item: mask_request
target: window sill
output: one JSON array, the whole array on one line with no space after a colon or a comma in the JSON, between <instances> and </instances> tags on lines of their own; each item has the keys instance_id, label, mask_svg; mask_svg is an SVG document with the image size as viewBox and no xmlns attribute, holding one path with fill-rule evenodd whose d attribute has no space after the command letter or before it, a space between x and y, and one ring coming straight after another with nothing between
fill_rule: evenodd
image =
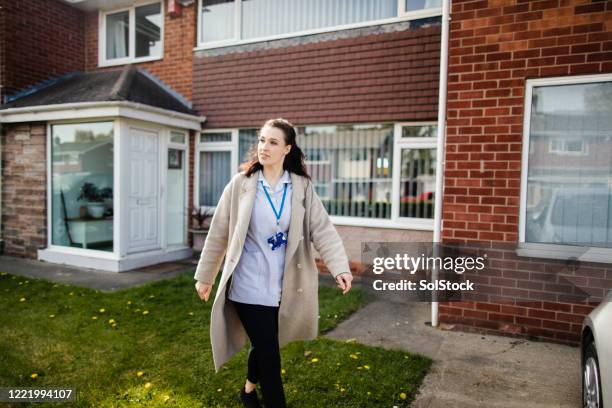
<instances>
[{"instance_id":1,"label":"window sill","mask_svg":"<svg viewBox=\"0 0 612 408\"><path fill-rule=\"evenodd\" d=\"M567 245L527 243L523 242L518 244L516 251L517 255L523 257L543 258L561 260L576 260L586 262L605 263L612 264L612 248L601 248Z\"/></svg>"},{"instance_id":2,"label":"window sill","mask_svg":"<svg viewBox=\"0 0 612 408\"><path fill-rule=\"evenodd\" d=\"M416 230L429 231L433 231L434 227L434 219L397 219L399 220L383 219L361 218L356 217L330 216L331 221L335 225L367 227L393 229Z\"/></svg>"},{"instance_id":3,"label":"window sill","mask_svg":"<svg viewBox=\"0 0 612 408\"><path fill-rule=\"evenodd\" d=\"M116 66L130 64L136 64L146 62L157 61L163 59L163 54L162 56L158 56L142 58L134 59L129 58L125 58L114 60L100 61L98 65L99 68Z\"/></svg>"}]
</instances>

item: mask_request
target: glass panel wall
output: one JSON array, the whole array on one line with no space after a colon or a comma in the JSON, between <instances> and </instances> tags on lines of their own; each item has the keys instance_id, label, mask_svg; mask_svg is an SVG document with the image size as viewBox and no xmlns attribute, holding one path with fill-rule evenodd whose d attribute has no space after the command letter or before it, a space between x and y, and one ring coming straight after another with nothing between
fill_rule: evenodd
<instances>
[{"instance_id":1,"label":"glass panel wall","mask_svg":"<svg viewBox=\"0 0 612 408\"><path fill-rule=\"evenodd\" d=\"M51 190L52 209L51 222L51 241L53 245L109 251L113 251L113 186L114 164L113 122L98 122L94 123L70 124L58 124L51 127L52 142L51 147Z\"/></svg>"}]
</instances>

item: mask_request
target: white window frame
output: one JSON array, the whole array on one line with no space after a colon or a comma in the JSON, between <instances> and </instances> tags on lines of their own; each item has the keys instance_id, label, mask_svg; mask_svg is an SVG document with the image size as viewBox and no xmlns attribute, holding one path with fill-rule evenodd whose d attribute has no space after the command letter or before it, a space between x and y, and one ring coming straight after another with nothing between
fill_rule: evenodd
<instances>
[{"instance_id":1,"label":"white window frame","mask_svg":"<svg viewBox=\"0 0 612 408\"><path fill-rule=\"evenodd\" d=\"M189 131L183 129L173 128L169 128L166 133L167 135L164 139L162 150L165 154L162 160L162 164L165 169L163 173L164 180L164 184L167 188L168 158L168 153L169 149L175 149L183 152L183 162L184 194L183 201L185 206L189 205L189 147ZM188 208L186 208L183 220L184 231L183 232L183 242L179 244L168 244L167 240L168 236L166 230L162 235L162 247L166 248L170 250L177 248L182 249L188 245L188 238L190 226L190 214ZM164 230L167 226L167 217L168 195L164 192L163 208L164 214ZM179 143L171 141L171 137L173 133L184 134L184 143Z\"/></svg>"},{"instance_id":2,"label":"white window frame","mask_svg":"<svg viewBox=\"0 0 612 408\"><path fill-rule=\"evenodd\" d=\"M47 160L47 249L70 254L88 256L95 259L119 260L121 257L121 244L122 244L119 227L121 222L120 203L121 198L120 179L119 173L121 170L121 156L120 133L123 131L121 122L119 118L100 117L80 120L60 120L47 122L47 153L46 151ZM55 125L100 123L99 122L113 122L113 251L105 251L93 249L73 247L52 244L53 238L53 206L52 202L53 196L53 183L52 130Z\"/></svg>"},{"instance_id":3,"label":"white window frame","mask_svg":"<svg viewBox=\"0 0 612 408\"><path fill-rule=\"evenodd\" d=\"M238 129L207 129L196 134L194 165L194 189L193 206L202 210L217 208L213 206L205 206L200 204L199 192L200 180L200 152L230 152L231 156L230 161L233 168L237 170L238 162ZM205 142L201 142L201 135L209 133L231 133L231 141Z\"/></svg>"},{"instance_id":4,"label":"white window frame","mask_svg":"<svg viewBox=\"0 0 612 408\"><path fill-rule=\"evenodd\" d=\"M534 87L547 86L583 84L612 81L612 74L596 74L579 76L533 79L526 80L524 107L523 138L519 218L519 240L516 253L520 256L566 260L573 259L590 262L612 263L612 248L591 247L562 244L547 244L526 242L526 221L528 177L528 163L530 140L529 136L533 89Z\"/></svg>"},{"instance_id":5,"label":"white window frame","mask_svg":"<svg viewBox=\"0 0 612 408\"><path fill-rule=\"evenodd\" d=\"M136 63L159 60L163 59L164 52L165 12L164 1L152 1L151 0L136 2L133 6L99 11L98 34L98 67L104 67L115 66L130 63ZM161 8L161 30L160 34L161 52L159 56L151 56L135 58L135 42L136 38L135 25L135 10L139 7L159 3ZM128 57L112 59L106 59L106 16L125 11L129 11L129 42Z\"/></svg>"},{"instance_id":6,"label":"white window frame","mask_svg":"<svg viewBox=\"0 0 612 408\"><path fill-rule=\"evenodd\" d=\"M197 46L194 51L261 42L295 37L358 28L413 20L430 17L442 16L442 7L432 8L407 12L405 8L405 0L397 0L397 17L362 22L301 31L251 39L241 39L241 24L242 0L235 0L234 29L234 37L231 39L207 43L202 41L202 0L198 0L197 15Z\"/></svg>"},{"instance_id":7,"label":"white window frame","mask_svg":"<svg viewBox=\"0 0 612 408\"><path fill-rule=\"evenodd\" d=\"M381 228L414 230L433 231L434 225L434 219L426 219L410 217L399 217L400 165L400 148L416 148L437 149L436 137L426 138L401 138L402 126L437 126L437 122L429 121L427 122L409 122L393 123L394 142L393 147L393 164L391 181L392 185L392 215L390 219L382 219L342 216L330 216L331 221L336 225L357 226ZM207 133L232 132L232 139L228 142L200 142L200 137L198 133L195 151L194 170L194 206L203 209L208 207L200 206L199 199L199 186L200 182L199 167L200 151L230 151L232 165L236 170L240 163L238 155L239 147L239 129L226 129L207 129L199 134ZM376 125L385 124L384 122L376 123L360 123L358 125ZM302 127L319 126L307 124ZM333 126L343 125L343 123L338 123ZM328 123L321 126L329 126Z\"/></svg>"}]
</instances>

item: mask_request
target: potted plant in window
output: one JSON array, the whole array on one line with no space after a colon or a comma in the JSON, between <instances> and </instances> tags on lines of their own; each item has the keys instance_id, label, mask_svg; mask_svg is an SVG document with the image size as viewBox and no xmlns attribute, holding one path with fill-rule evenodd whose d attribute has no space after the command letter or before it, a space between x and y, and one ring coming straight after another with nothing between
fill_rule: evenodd
<instances>
[{"instance_id":1,"label":"potted plant in window","mask_svg":"<svg viewBox=\"0 0 612 408\"><path fill-rule=\"evenodd\" d=\"M195 221L195 225L190 231L193 235L193 247L194 251L200 252L203 248L205 239L210 227L210 223L214 214L214 208L208 207L191 207L190 210L191 218Z\"/></svg>"},{"instance_id":2,"label":"potted plant in window","mask_svg":"<svg viewBox=\"0 0 612 408\"><path fill-rule=\"evenodd\" d=\"M85 182L81 188L79 197L77 199L78 201L82 200L86 201L86 204L89 215L93 218L102 218L104 214L106 206L104 202L107 192L102 193L100 189L94 184L89 182Z\"/></svg>"}]
</instances>

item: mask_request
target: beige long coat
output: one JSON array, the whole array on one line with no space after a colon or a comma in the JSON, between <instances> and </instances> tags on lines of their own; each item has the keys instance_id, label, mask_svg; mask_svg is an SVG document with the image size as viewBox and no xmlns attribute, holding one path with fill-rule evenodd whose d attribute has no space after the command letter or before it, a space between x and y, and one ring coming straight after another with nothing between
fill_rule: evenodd
<instances>
[{"instance_id":1,"label":"beige long coat","mask_svg":"<svg viewBox=\"0 0 612 408\"><path fill-rule=\"evenodd\" d=\"M349 264L343 244L310 180L290 172L292 184L292 207L286 252L281 301L279 312L279 342L281 347L290 341L314 339L318 332L318 271L313 257L311 241L335 279L341 273L350 273ZM231 302L226 301L226 288L241 255L249 224L256 193L257 172L250 177L240 173L235 175L225 188L215 211L194 278L205 283L214 283L225 254L225 261L219 286L216 292L211 314L210 333L214 363L217 373L221 366L245 345L247 335Z\"/></svg>"}]
</instances>

